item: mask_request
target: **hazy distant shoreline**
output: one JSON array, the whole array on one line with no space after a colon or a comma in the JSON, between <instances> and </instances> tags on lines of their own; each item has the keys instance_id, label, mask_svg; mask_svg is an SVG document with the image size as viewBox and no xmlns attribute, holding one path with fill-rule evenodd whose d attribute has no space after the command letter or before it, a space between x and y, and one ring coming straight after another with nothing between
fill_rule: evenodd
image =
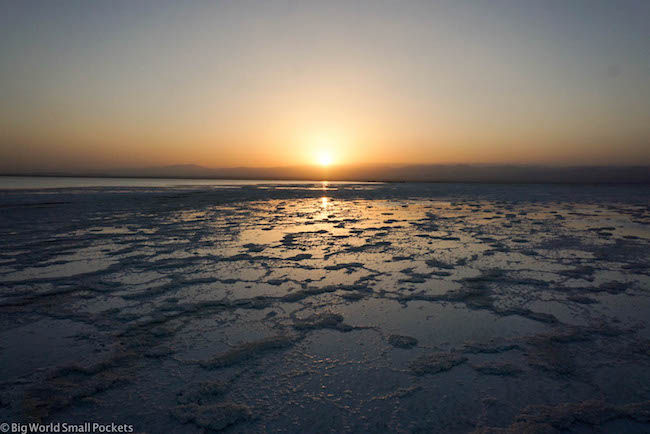
<instances>
[{"instance_id":1,"label":"hazy distant shoreline","mask_svg":"<svg viewBox=\"0 0 650 434\"><path fill-rule=\"evenodd\" d=\"M460 164L453 165L364 166L340 166L323 168L310 166L259 168L238 167L234 168L208 168L196 165L178 165L158 167L113 169L90 172L81 172L69 171L63 172L35 171L31 172L21 171L0 173L0 176L27 177L85 178L183 179L194 180L227 180L290 181L375 182L485 183L511 184L650 184L650 166L579 166L563 167L532 165L472 165Z\"/></svg>"}]
</instances>

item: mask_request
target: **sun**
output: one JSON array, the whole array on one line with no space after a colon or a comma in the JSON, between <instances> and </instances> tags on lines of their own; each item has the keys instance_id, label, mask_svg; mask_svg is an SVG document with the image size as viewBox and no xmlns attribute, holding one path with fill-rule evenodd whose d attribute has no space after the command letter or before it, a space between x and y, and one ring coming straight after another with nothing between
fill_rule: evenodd
<instances>
[{"instance_id":1,"label":"sun","mask_svg":"<svg viewBox=\"0 0 650 434\"><path fill-rule=\"evenodd\" d=\"M346 146L348 146L349 140L340 133L328 132L320 132L316 133L306 134L301 138L300 142L307 161L312 165L324 168L340 164L344 159Z\"/></svg>"},{"instance_id":2,"label":"sun","mask_svg":"<svg viewBox=\"0 0 650 434\"><path fill-rule=\"evenodd\" d=\"M331 153L323 150L318 152L317 156L317 160L318 164L324 167L331 165L333 162L333 158Z\"/></svg>"}]
</instances>

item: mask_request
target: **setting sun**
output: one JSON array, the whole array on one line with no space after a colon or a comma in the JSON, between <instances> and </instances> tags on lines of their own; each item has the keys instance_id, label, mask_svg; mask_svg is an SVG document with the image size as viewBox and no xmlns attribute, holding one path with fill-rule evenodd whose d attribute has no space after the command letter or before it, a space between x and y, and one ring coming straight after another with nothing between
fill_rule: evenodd
<instances>
[{"instance_id":1,"label":"setting sun","mask_svg":"<svg viewBox=\"0 0 650 434\"><path fill-rule=\"evenodd\" d=\"M322 151L318 153L317 157L317 161L319 165L324 166L328 166L332 164L333 163L333 159L332 154L326 151Z\"/></svg>"},{"instance_id":2,"label":"setting sun","mask_svg":"<svg viewBox=\"0 0 650 434\"><path fill-rule=\"evenodd\" d=\"M334 133L330 131L326 132L320 132L312 135L304 140L305 146L306 149L310 150L312 161L317 165L324 167L330 166L341 161L342 156L342 148L344 143L346 144L350 142L347 138L343 138L341 133Z\"/></svg>"}]
</instances>

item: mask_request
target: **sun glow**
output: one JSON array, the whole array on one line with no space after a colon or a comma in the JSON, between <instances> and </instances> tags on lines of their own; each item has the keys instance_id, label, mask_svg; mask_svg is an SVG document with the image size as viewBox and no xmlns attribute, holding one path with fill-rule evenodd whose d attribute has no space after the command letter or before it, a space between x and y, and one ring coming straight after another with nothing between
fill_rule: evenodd
<instances>
[{"instance_id":1,"label":"sun glow","mask_svg":"<svg viewBox=\"0 0 650 434\"><path fill-rule=\"evenodd\" d=\"M304 150L313 164L324 168L340 163L344 155L344 148L350 141L341 133L329 132L322 132L306 134L300 141Z\"/></svg>"},{"instance_id":2,"label":"sun glow","mask_svg":"<svg viewBox=\"0 0 650 434\"><path fill-rule=\"evenodd\" d=\"M326 151L320 151L317 156L317 160L318 164L325 167L330 165L333 163L333 159L332 154Z\"/></svg>"}]
</instances>

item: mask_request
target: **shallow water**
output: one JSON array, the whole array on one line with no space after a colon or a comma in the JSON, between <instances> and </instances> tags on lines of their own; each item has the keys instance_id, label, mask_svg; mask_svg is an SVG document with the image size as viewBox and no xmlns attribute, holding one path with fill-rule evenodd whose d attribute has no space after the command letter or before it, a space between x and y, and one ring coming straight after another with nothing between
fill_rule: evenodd
<instances>
[{"instance_id":1,"label":"shallow water","mask_svg":"<svg viewBox=\"0 0 650 434\"><path fill-rule=\"evenodd\" d=\"M268 185L270 181L274 188L282 188L282 185L314 185L314 181L273 181L242 179L202 179L180 178L139 178L117 177L85 177L27 176L0 176L0 190L21 189L47 189L70 188L103 187L193 187L199 186L216 188L221 187L231 187L257 185ZM316 188L323 188L321 182ZM338 182L339 185L352 183Z\"/></svg>"},{"instance_id":2,"label":"shallow water","mask_svg":"<svg viewBox=\"0 0 650 434\"><path fill-rule=\"evenodd\" d=\"M617 186L286 183L279 184L85 187L0 191L0 420L16 421L130 423L137 432L200 432L204 430L308 432L497 432L498 427L516 432L543 428L645 432L650 398L650 300L650 211L648 186Z\"/></svg>"}]
</instances>

